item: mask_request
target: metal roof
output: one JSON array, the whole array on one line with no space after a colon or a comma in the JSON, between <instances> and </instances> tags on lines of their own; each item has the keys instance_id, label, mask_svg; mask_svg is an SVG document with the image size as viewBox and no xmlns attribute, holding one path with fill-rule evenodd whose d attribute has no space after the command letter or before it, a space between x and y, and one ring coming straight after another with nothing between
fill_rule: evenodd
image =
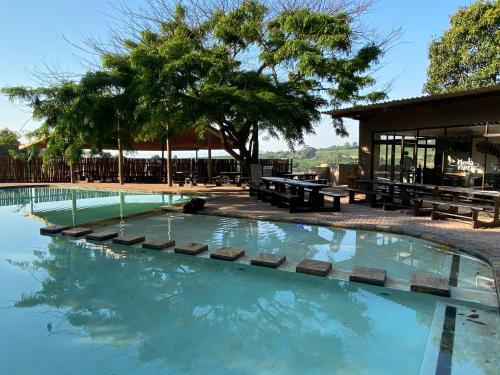
<instances>
[{"instance_id":1,"label":"metal roof","mask_svg":"<svg viewBox=\"0 0 500 375\"><path fill-rule=\"evenodd\" d=\"M452 100L473 99L484 97L493 97L500 96L500 84L490 86L448 93L423 96L389 101L378 103L328 111L324 112L324 113L336 118L345 117L355 119L359 119L367 115L377 112L385 112L397 108L408 106L412 106L420 104L426 104L443 102Z\"/></svg>"}]
</instances>

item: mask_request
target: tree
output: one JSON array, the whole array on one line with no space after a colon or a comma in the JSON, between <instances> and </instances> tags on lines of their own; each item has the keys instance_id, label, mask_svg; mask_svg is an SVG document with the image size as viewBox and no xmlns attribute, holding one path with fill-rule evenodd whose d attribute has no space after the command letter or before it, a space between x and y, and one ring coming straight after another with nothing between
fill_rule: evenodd
<instances>
[{"instance_id":1,"label":"tree","mask_svg":"<svg viewBox=\"0 0 500 375\"><path fill-rule=\"evenodd\" d=\"M116 56L112 63L103 60L104 71L86 72L79 82L67 81L40 88L15 87L5 88L1 91L8 96L10 100L19 100L26 103L33 108L33 118L43 121L42 126L31 134L36 137L47 141L46 149L43 155L44 167L49 167L55 158L64 157L68 165L72 166L80 160L83 148L90 148L92 154L99 153L106 147L115 146L118 142L118 148L120 152L119 163L119 175L122 182L122 154L123 146L132 147L135 133L133 128L135 124L133 113L135 106L135 101L129 93L130 70L124 68L128 58L122 59L122 65Z\"/></svg>"},{"instance_id":2,"label":"tree","mask_svg":"<svg viewBox=\"0 0 500 375\"><path fill-rule=\"evenodd\" d=\"M461 8L450 18L450 26L441 37L431 42L429 49L429 57L430 63L427 74L427 81L424 86L423 91L429 94L435 94L498 84L500 79L500 0L487 1L483 0L476 2L465 8Z\"/></svg>"},{"instance_id":3,"label":"tree","mask_svg":"<svg viewBox=\"0 0 500 375\"><path fill-rule=\"evenodd\" d=\"M138 108L149 114L147 123L163 132L167 123L174 133L178 128L193 127L202 135L208 126L220 131L225 149L248 170L250 164L258 159L258 132L267 131L271 136L281 137L292 145L302 143L305 134L312 133L321 116L321 109L328 105L337 106L344 102L373 101L383 98L385 94L379 91L363 92L376 82L368 73L383 54L383 44L372 41L364 43L354 29L352 17L347 12L336 10L329 12L315 11L304 6L284 8L277 12L254 0L246 0L228 9L216 7L205 12L203 16L192 16L182 4L177 6L171 18L163 21L157 29L149 28L142 31L138 40L124 42L130 57L131 65L136 72L134 85L140 93ZM341 122L333 124L339 134L347 133Z\"/></svg>"},{"instance_id":4,"label":"tree","mask_svg":"<svg viewBox=\"0 0 500 375\"><path fill-rule=\"evenodd\" d=\"M0 129L0 156L8 156L12 154L13 151L17 153L19 144L18 138L16 133L8 128Z\"/></svg>"}]
</instances>

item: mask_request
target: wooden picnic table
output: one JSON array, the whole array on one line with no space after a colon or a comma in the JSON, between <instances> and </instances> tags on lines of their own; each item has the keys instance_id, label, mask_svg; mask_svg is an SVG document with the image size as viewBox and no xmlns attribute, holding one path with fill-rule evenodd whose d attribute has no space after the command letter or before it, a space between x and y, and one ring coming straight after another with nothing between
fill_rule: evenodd
<instances>
[{"instance_id":1,"label":"wooden picnic table","mask_svg":"<svg viewBox=\"0 0 500 375\"><path fill-rule=\"evenodd\" d=\"M298 172L296 173L291 173L283 174L283 177L286 178L302 180L314 180L318 175L319 177L319 173L311 172Z\"/></svg>"},{"instance_id":2,"label":"wooden picnic table","mask_svg":"<svg viewBox=\"0 0 500 375\"><path fill-rule=\"evenodd\" d=\"M245 172L239 171L222 171L224 172L220 172L220 176L225 177L227 177L227 182L230 183L235 183L237 182L237 178L241 179L244 173Z\"/></svg>"},{"instance_id":3,"label":"wooden picnic table","mask_svg":"<svg viewBox=\"0 0 500 375\"><path fill-rule=\"evenodd\" d=\"M493 221L487 225L490 226L500 226L500 191L482 190L472 188L423 184L401 182L385 180L377 180L361 179L357 182L368 186L370 190L373 190L373 185L379 184L389 186L389 193L394 193L394 187L399 187L402 192L411 192L415 195L422 191L427 191L432 192L433 196L437 197L444 194L451 195L453 203L458 203L462 201L466 198L471 198L482 199L490 202L493 206Z\"/></svg>"},{"instance_id":4,"label":"wooden picnic table","mask_svg":"<svg viewBox=\"0 0 500 375\"><path fill-rule=\"evenodd\" d=\"M306 206L312 210L321 210L324 206L324 195L320 194L320 190L329 187L329 185L317 183L301 181L301 180L276 177L262 177L262 180L269 190L271 184L275 185L275 190L281 192L286 191L286 187L289 186L292 193L298 195L301 202ZM304 198L306 188L309 193L309 202L305 202Z\"/></svg>"}]
</instances>

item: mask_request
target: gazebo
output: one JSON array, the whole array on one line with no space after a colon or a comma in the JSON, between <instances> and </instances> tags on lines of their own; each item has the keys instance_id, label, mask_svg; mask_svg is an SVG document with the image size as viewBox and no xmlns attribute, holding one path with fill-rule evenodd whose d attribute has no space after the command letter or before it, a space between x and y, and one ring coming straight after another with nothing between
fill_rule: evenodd
<instances>
[{"instance_id":1,"label":"gazebo","mask_svg":"<svg viewBox=\"0 0 500 375\"><path fill-rule=\"evenodd\" d=\"M167 151L167 167L168 183L171 187L173 182L172 163L172 151L196 151L196 159L198 159L198 150L208 150L208 175L209 183L212 179L212 150L225 150L220 132L213 128L207 127L203 137L198 136L195 131L191 129L187 129L181 132L176 136L167 140L164 144L158 140L136 142L132 149L136 151L161 151L163 156L163 152ZM110 150L117 150L119 154L118 161L118 178L120 183L124 184L123 163L123 150L118 139L117 144L104 148ZM35 139L19 146L20 150L35 146L41 149L47 146L47 139ZM71 167L71 180L73 183L73 172Z\"/></svg>"}]
</instances>

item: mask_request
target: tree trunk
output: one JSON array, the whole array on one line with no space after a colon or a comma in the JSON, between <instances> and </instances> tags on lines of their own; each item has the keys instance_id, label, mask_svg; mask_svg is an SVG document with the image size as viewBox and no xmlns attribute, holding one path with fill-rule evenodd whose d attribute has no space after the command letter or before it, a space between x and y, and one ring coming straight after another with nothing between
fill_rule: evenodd
<instances>
[{"instance_id":1,"label":"tree trunk","mask_svg":"<svg viewBox=\"0 0 500 375\"><path fill-rule=\"evenodd\" d=\"M173 186L173 180L172 171L173 173L172 164L172 153L171 149L170 140L168 137L166 142L167 148L167 166L168 182L168 186L171 187Z\"/></svg>"},{"instance_id":2,"label":"tree trunk","mask_svg":"<svg viewBox=\"0 0 500 375\"><path fill-rule=\"evenodd\" d=\"M121 141L119 137L118 140L118 153L119 151L118 160L118 168L119 182L122 186L124 183L124 177L123 158L123 151Z\"/></svg>"}]
</instances>

